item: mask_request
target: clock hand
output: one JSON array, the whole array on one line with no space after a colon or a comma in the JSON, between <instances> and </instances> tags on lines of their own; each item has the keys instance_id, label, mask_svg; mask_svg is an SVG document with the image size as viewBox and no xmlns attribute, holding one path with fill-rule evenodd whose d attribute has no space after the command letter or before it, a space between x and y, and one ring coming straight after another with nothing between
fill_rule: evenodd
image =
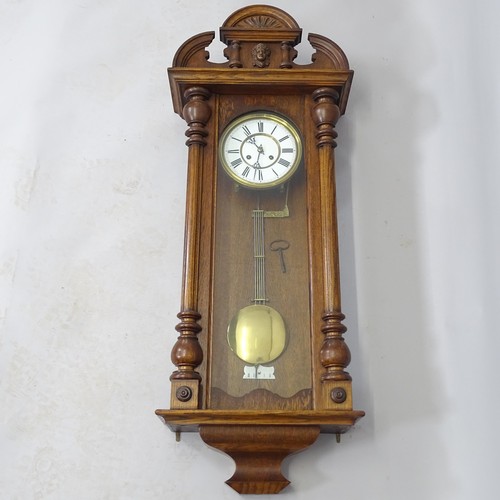
<instances>
[{"instance_id":1,"label":"clock hand","mask_svg":"<svg viewBox=\"0 0 500 500\"><path fill-rule=\"evenodd\" d=\"M254 165L252 166L256 169L260 169L261 167L259 161L260 156L262 153L259 149L258 154L258 156L256 161Z\"/></svg>"},{"instance_id":2,"label":"clock hand","mask_svg":"<svg viewBox=\"0 0 500 500\"><path fill-rule=\"evenodd\" d=\"M256 141L255 137L249 137L247 140L247 141L256 147L259 153L264 153L264 150L262 145L258 145L256 142Z\"/></svg>"}]
</instances>

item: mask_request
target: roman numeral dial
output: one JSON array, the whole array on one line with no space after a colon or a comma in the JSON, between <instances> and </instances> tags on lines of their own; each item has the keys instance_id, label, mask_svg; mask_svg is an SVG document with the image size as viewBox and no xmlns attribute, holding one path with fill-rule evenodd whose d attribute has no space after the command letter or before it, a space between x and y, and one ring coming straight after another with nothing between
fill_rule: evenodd
<instances>
[{"instance_id":1,"label":"roman numeral dial","mask_svg":"<svg viewBox=\"0 0 500 500\"><path fill-rule=\"evenodd\" d=\"M300 165L302 158L302 143L298 129L287 117L271 112L263 111L248 113L237 118L228 125L221 135L219 145L219 156L222 167L229 176L238 183L249 188L271 188L287 181L294 173Z\"/></svg>"}]
</instances>

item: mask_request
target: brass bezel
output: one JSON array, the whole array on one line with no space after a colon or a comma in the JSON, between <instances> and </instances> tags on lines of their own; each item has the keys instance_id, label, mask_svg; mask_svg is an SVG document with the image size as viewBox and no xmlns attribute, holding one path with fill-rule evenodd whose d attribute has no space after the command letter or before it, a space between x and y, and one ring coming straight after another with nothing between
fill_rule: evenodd
<instances>
[{"instance_id":1,"label":"brass bezel","mask_svg":"<svg viewBox=\"0 0 500 500\"><path fill-rule=\"evenodd\" d=\"M262 110L263 111L254 111L241 115L230 122L225 128L220 137L218 149L219 160L224 170L229 176L233 180L240 185L252 189L269 189L274 188L286 182L292 177L299 167L302 162L303 150L303 142L298 128L293 121L284 115L274 112ZM294 138L297 146L297 153L296 158L286 174L273 182L259 183L249 180L245 180L235 174L230 165L226 162L223 154L224 146L231 133L245 122L249 120L253 120L259 118L270 120L277 122L287 129Z\"/></svg>"}]
</instances>

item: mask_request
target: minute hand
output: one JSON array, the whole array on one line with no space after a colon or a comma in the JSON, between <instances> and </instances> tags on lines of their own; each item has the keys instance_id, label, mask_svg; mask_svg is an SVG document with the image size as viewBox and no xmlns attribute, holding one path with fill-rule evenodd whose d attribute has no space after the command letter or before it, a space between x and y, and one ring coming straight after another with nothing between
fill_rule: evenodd
<instances>
[{"instance_id":1,"label":"minute hand","mask_svg":"<svg viewBox=\"0 0 500 500\"><path fill-rule=\"evenodd\" d=\"M263 151L261 151L262 147L261 145L258 150L258 155L257 160L253 166L256 169L260 169L261 167L259 161L260 156Z\"/></svg>"}]
</instances>

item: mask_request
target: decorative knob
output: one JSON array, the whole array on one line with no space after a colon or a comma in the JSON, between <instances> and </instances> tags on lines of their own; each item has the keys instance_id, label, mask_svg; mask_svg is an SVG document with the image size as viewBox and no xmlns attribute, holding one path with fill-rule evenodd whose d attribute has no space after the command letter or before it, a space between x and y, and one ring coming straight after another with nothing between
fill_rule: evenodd
<instances>
[{"instance_id":1,"label":"decorative knob","mask_svg":"<svg viewBox=\"0 0 500 500\"><path fill-rule=\"evenodd\" d=\"M186 386L180 386L176 391L176 397L179 401L183 402L187 402L188 401L192 398L193 394L192 390L190 387Z\"/></svg>"},{"instance_id":2,"label":"decorative knob","mask_svg":"<svg viewBox=\"0 0 500 500\"><path fill-rule=\"evenodd\" d=\"M347 395L346 390L340 387L337 387L331 390L330 396L331 398L334 402L339 404L345 402L347 398Z\"/></svg>"}]
</instances>

